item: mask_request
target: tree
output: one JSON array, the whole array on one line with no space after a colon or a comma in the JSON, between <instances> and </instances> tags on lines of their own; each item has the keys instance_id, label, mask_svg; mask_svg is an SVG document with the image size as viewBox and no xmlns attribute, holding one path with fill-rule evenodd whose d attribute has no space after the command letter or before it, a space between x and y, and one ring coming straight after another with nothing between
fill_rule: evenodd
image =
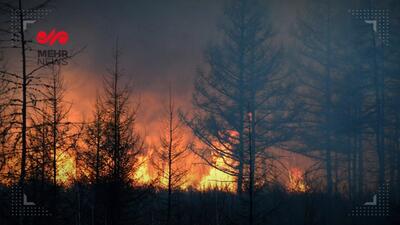
<instances>
[{"instance_id":1,"label":"tree","mask_svg":"<svg viewBox=\"0 0 400 225\"><path fill-rule=\"evenodd\" d=\"M59 173L63 168L61 166L65 160L70 160L74 155L81 132L79 126L69 121L69 113L71 105L65 101L64 97L66 90L63 79L63 75L59 66L48 66L49 76L41 78L42 84L40 91L42 99L35 104L35 109L30 115L30 124L27 135L27 139L29 146L27 154L27 174L26 179L35 183L37 180L41 180L41 191L42 199L48 199L51 204L54 216L54 221L58 221L61 215L59 212L64 210L63 205L59 203L60 196L59 189L61 185ZM47 191L52 191L52 195L46 195Z\"/></svg>"},{"instance_id":2,"label":"tree","mask_svg":"<svg viewBox=\"0 0 400 225\"><path fill-rule=\"evenodd\" d=\"M337 150L335 150L346 157L342 161L346 163L347 175L347 186L350 198L362 196L364 184L364 159L369 136L368 124L371 113L370 107L368 105L369 100L368 91L371 87L370 82L371 73L370 72L368 52L369 52L369 41L365 33L369 31L370 26L364 23L349 13L345 17L343 29L339 29L340 36L335 38L337 46L337 62L335 66L339 74L337 78L335 98L336 98L335 104L336 118L335 122L337 128L336 134ZM348 5L348 8L363 8L356 5Z\"/></svg>"},{"instance_id":3,"label":"tree","mask_svg":"<svg viewBox=\"0 0 400 225\"><path fill-rule=\"evenodd\" d=\"M21 154L20 161L19 185L23 187L24 185L26 175L28 142L27 138L28 126L28 122L30 115L32 109L37 110L36 103L41 100L40 96L41 80L41 76L37 73L51 65L56 65L61 61L70 59L84 49L82 49L66 56L56 57L41 65L37 66L28 65L27 60L30 40L26 37L23 24L24 19L27 17L27 9L23 7L22 0L19 0L17 7L9 3L1 3L0 8L7 11L15 12L17 16L17 32L13 34L14 48L21 51L21 72L0 71L0 73L6 75L0 78L11 85L12 85L13 95L9 104L15 108L13 113L17 118L13 122L13 129L19 130L14 137L14 148ZM48 0L44 0L43 2L35 5L28 9L40 9L47 5ZM21 95L18 97L14 96L17 94Z\"/></svg>"},{"instance_id":4,"label":"tree","mask_svg":"<svg viewBox=\"0 0 400 225\"><path fill-rule=\"evenodd\" d=\"M329 0L325 1L315 1L311 0L308 5L310 8L307 15L298 19L297 24L296 37L299 41L298 50L301 56L297 58L301 61L296 64L297 70L301 74L297 76L300 84L298 96L301 96L301 100L305 107L303 113L303 117L300 130L301 135L300 142L304 144L309 151L319 151L323 152L323 159L325 164L326 186L326 191L330 196L333 191L332 156L334 150L335 116L334 106L335 84L335 75L334 54L335 50L333 32L333 12Z\"/></svg>"},{"instance_id":5,"label":"tree","mask_svg":"<svg viewBox=\"0 0 400 225\"><path fill-rule=\"evenodd\" d=\"M99 183L103 176L106 174L104 170L105 157L104 148L105 141L104 132L104 118L105 114L100 101L100 96L97 96L96 103L94 107L92 120L86 124L84 131L83 139L84 145L84 151L80 153L80 159L83 163L83 175L88 177L88 181L93 184Z\"/></svg>"},{"instance_id":6,"label":"tree","mask_svg":"<svg viewBox=\"0 0 400 225\"><path fill-rule=\"evenodd\" d=\"M399 49L400 43L400 19L399 15L400 9L400 5L398 1L389 1L390 14L390 22L391 30L389 47L384 48L386 55L384 64L385 84L386 93L385 108L386 137L387 141L388 151L387 158L388 156L390 186L395 194L394 198L397 203L400 202L400 195L398 194L400 189L400 100L400 75L399 77L400 68L398 62L400 58L400 53Z\"/></svg>"},{"instance_id":7,"label":"tree","mask_svg":"<svg viewBox=\"0 0 400 225\"><path fill-rule=\"evenodd\" d=\"M185 143L183 132L183 124L177 116L177 112L172 94L171 87L169 93L168 105L165 108L165 117L164 124L165 130L163 130L160 139L160 146L157 146L154 150L155 154L152 162L153 166L158 170L160 179L161 186L167 189L168 194L167 199L167 220L166 224L172 224L172 192L178 189L186 182L185 179L189 169L183 167L182 163L186 155L189 148L189 144Z\"/></svg>"},{"instance_id":8,"label":"tree","mask_svg":"<svg viewBox=\"0 0 400 225\"><path fill-rule=\"evenodd\" d=\"M131 87L128 85L123 86L121 81L122 75L120 65L120 52L117 41L114 58L114 67L105 78L104 83L104 96L102 100L102 106L104 110L104 151L106 152L107 162L106 166L108 170L106 176L109 183L110 191L109 207L110 213L110 224L114 225L119 223L120 219L121 205L123 199L121 195L123 187L132 185L133 174L137 165L137 157L143 150L143 141L140 136L135 130L134 127L138 106L138 104L131 101Z\"/></svg>"},{"instance_id":9,"label":"tree","mask_svg":"<svg viewBox=\"0 0 400 225\"><path fill-rule=\"evenodd\" d=\"M234 0L225 10L225 22L221 27L224 39L221 43L212 46L206 51L205 58L209 68L205 71L200 70L195 81L195 92L193 96L194 113L192 119L185 119L188 125L205 146L198 148L193 151L204 159L206 163L213 167L237 178L237 192L241 193L244 187L244 179L250 174L244 170L249 163L248 142L246 136L246 117L250 112L252 116L251 124L252 128L252 150L254 154L251 160L255 170L257 169L255 162L259 159L265 159L267 149L287 140L290 135L290 120L293 116L290 107L293 103L288 97L290 93L290 85L284 72L277 71L281 62L282 51L274 41L274 35L271 24L265 14L264 6L257 1L249 0ZM217 158L222 159L223 164L217 164Z\"/></svg>"},{"instance_id":10,"label":"tree","mask_svg":"<svg viewBox=\"0 0 400 225\"><path fill-rule=\"evenodd\" d=\"M53 183L54 187L57 187L57 162L62 155L67 154L72 154L70 150L74 150L77 145L77 142L80 136L80 128L76 126L68 120L71 105L64 100L65 91L64 80L62 75L60 66L52 66L51 69L52 70L49 84L45 86L43 93L46 99L45 104L47 104L49 109L47 123L50 127L51 133L48 137L51 137L52 161Z\"/></svg>"},{"instance_id":11,"label":"tree","mask_svg":"<svg viewBox=\"0 0 400 225\"><path fill-rule=\"evenodd\" d=\"M11 123L7 114L9 114L9 92L8 94L9 88L9 84L0 79L0 171L4 171L2 169L6 164L8 156L7 152L6 143L8 141L10 129L10 125ZM1 74L0 76L4 78L4 74Z\"/></svg>"},{"instance_id":12,"label":"tree","mask_svg":"<svg viewBox=\"0 0 400 225\"><path fill-rule=\"evenodd\" d=\"M93 210L92 215L93 220L99 221L99 218L102 218L99 208L100 204L99 197L100 190L103 186L102 185L105 181L105 177L107 173L105 166L108 163L106 162L107 156L104 148L105 142L105 114L101 101L100 96L97 96L96 103L94 107L93 116L92 121L85 125L82 140L84 144L82 151L78 152L78 158L79 156L81 178L85 176L85 181L90 183L93 187L92 191L93 197L92 202L92 206Z\"/></svg>"}]
</instances>

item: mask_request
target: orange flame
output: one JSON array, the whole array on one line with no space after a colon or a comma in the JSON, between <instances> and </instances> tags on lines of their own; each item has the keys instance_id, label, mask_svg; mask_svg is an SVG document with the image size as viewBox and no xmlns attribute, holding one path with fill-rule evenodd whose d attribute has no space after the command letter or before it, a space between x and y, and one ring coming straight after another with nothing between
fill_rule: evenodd
<instances>
[{"instance_id":1,"label":"orange flame","mask_svg":"<svg viewBox=\"0 0 400 225\"><path fill-rule=\"evenodd\" d=\"M215 168L211 168L209 171L208 175L204 176L201 180L198 186L199 191L200 190L214 189L221 189L233 192L235 191L235 181L234 177L219 170ZM216 161L216 166L220 168L224 166L224 163L222 158L218 158Z\"/></svg>"},{"instance_id":2,"label":"orange flame","mask_svg":"<svg viewBox=\"0 0 400 225\"><path fill-rule=\"evenodd\" d=\"M229 191L234 193L236 186L235 181L235 177L223 172L222 171L212 167L209 171L208 175L202 177L198 187L198 189L202 190L207 189L220 189ZM238 141L237 138L239 134L236 130L228 130L220 135L222 136L227 135L229 142L234 143ZM218 168L222 168L226 167L225 163L223 158L218 157L214 157L215 165ZM223 147L221 143L215 142L214 145L220 147L218 148L230 147L227 142ZM230 159L224 159L228 161Z\"/></svg>"},{"instance_id":3,"label":"orange flame","mask_svg":"<svg viewBox=\"0 0 400 225\"><path fill-rule=\"evenodd\" d=\"M76 175L75 172L76 170L75 157L71 156L66 153L67 154L62 154L57 156L56 160L58 165L57 166L57 183L68 186L72 183Z\"/></svg>"},{"instance_id":4,"label":"orange flame","mask_svg":"<svg viewBox=\"0 0 400 225\"><path fill-rule=\"evenodd\" d=\"M148 165L146 158L147 157L140 156L138 160L139 162L139 168L135 171L134 178L136 181L137 179L140 184L147 184L151 182L152 180L152 178L149 172Z\"/></svg>"},{"instance_id":5,"label":"orange flame","mask_svg":"<svg viewBox=\"0 0 400 225\"><path fill-rule=\"evenodd\" d=\"M309 190L309 186L306 184L304 176L304 172L301 169L297 168L293 168L288 171L289 173L289 180L287 185L287 189L289 192L293 192L302 193L306 192Z\"/></svg>"}]
</instances>

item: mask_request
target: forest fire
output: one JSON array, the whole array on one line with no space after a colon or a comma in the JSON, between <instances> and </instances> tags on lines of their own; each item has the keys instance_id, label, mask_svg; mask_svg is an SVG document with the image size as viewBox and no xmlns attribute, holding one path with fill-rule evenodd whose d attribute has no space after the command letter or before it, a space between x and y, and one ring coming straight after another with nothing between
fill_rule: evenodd
<instances>
[{"instance_id":1,"label":"forest fire","mask_svg":"<svg viewBox=\"0 0 400 225\"><path fill-rule=\"evenodd\" d=\"M204 191L212 189L217 189L231 192L235 192L236 188L236 182L235 177L223 172L220 170L213 167L204 167L209 171L207 172L200 172L200 168L192 169L188 176L187 182L180 185L180 188L184 190L190 187L192 187L198 190ZM67 154L58 157L57 181L62 185L69 186L76 178L76 169L75 158ZM286 183L286 188L288 192L297 193L303 193L309 191L310 189L305 179L305 175L303 170L296 167L294 167L288 170L288 180ZM138 167L132 177L138 184L143 185L149 184L157 179L157 174L153 174L152 171L151 164L147 156L139 156L138 161ZM223 168L224 164L223 160L221 158L217 158L215 162L219 168ZM165 179L158 182L165 184L167 182Z\"/></svg>"},{"instance_id":2,"label":"forest fire","mask_svg":"<svg viewBox=\"0 0 400 225\"><path fill-rule=\"evenodd\" d=\"M235 181L234 177L220 170L225 169L229 170L226 165L226 161L230 161L232 164L231 159L213 156L214 167L210 168L208 175L201 178L198 188L201 190L212 189L222 189L227 191L234 192L236 188ZM225 132L220 132L220 136L226 136L228 140L226 143L220 143L216 140L213 144L215 147L229 151L228 149L231 148L231 143L237 143L238 132L234 130L228 130Z\"/></svg>"},{"instance_id":3,"label":"forest fire","mask_svg":"<svg viewBox=\"0 0 400 225\"><path fill-rule=\"evenodd\" d=\"M233 192L236 190L235 178L234 177L215 168L203 165L192 166L187 175L186 181L179 185L180 189L184 190L190 187L200 190L218 189ZM150 159L151 155L150 153L144 155L138 156L137 163L137 167L133 172L131 177L134 181L136 183L140 185L146 185L158 181L163 187L168 183L165 176L158 176L160 175L153 167ZM79 179L79 175L76 174L83 168L77 168L75 155L66 153L64 154L60 154L57 158L57 182L61 185L68 187L73 183L75 179ZM182 166L187 163L193 162L197 160L195 154L189 153L188 157L179 164ZM215 165L223 169L224 165L223 159L216 157ZM165 169L164 173L166 173Z\"/></svg>"},{"instance_id":4,"label":"forest fire","mask_svg":"<svg viewBox=\"0 0 400 225\"><path fill-rule=\"evenodd\" d=\"M187 181L182 183L179 187L180 189L184 190L190 187L200 190L218 189L233 192L235 191L235 181L234 177L227 174L215 168L209 168L208 172L203 174L199 171L202 169L194 167L187 176ZM140 184L148 184L157 179L158 174L152 172L151 162L145 157L141 156L139 160L139 165L140 165L134 174L134 179ZM166 186L168 182L164 173L164 176L158 177L159 181L158 181L162 186ZM222 159L217 159L217 165L222 166L223 164ZM166 171L163 172L166 173Z\"/></svg>"},{"instance_id":5,"label":"forest fire","mask_svg":"<svg viewBox=\"0 0 400 225\"><path fill-rule=\"evenodd\" d=\"M209 171L208 175L207 175L203 177L202 178L198 187L198 189L202 190L213 189L213 188L226 190L231 192L235 191L235 181L234 177L219 170L215 168L211 168ZM223 166L223 162L222 158L218 158L216 161L216 165L219 166Z\"/></svg>"},{"instance_id":6,"label":"forest fire","mask_svg":"<svg viewBox=\"0 0 400 225\"><path fill-rule=\"evenodd\" d=\"M65 154L57 157L57 161L59 165L57 168L57 182L58 182L64 185L70 185L72 182L76 177L76 169L75 158L68 155L69 154Z\"/></svg>"},{"instance_id":7,"label":"forest fire","mask_svg":"<svg viewBox=\"0 0 400 225\"><path fill-rule=\"evenodd\" d=\"M142 184L146 184L150 182L152 179L151 175L149 173L148 166L147 162L146 157L139 157L139 159L138 161L140 166L139 167L135 172L134 177L134 179L138 181L138 182Z\"/></svg>"},{"instance_id":8,"label":"forest fire","mask_svg":"<svg viewBox=\"0 0 400 225\"><path fill-rule=\"evenodd\" d=\"M400 67L398 63L400 54L400 0L369 1L314 1L223 0L207 1L190 0L152 1L62 0L58 1L38 0L0 1L0 133L0 225L72 225L120 225L131 224L154 225L302 225L306 224L337 225L379 225L400 224L400 140ZM65 43L56 35L55 30L68 32L71 41ZM36 36L47 33L45 42Z\"/></svg>"},{"instance_id":9,"label":"forest fire","mask_svg":"<svg viewBox=\"0 0 400 225\"><path fill-rule=\"evenodd\" d=\"M297 168L290 168L288 172L288 176L287 190L290 192L299 193L303 193L309 191L309 186L306 184L304 172L301 169Z\"/></svg>"}]
</instances>

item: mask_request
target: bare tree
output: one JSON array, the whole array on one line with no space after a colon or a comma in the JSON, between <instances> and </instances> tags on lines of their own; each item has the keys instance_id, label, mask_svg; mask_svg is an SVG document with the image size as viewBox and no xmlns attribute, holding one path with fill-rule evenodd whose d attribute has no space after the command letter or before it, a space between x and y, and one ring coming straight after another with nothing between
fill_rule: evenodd
<instances>
[{"instance_id":1,"label":"bare tree","mask_svg":"<svg viewBox=\"0 0 400 225\"><path fill-rule=\"evenodd\" d=\"M93 193L92 205L93 209L92 216L93 223L102 219L101 213L99 211L99 196L101 185L105 181L104 179L107 173L105 166L108 163L106 162L107 156L104 148L105 142L105 113L101 103L100 96L97 96L96 103L94 107L93 115L93 119L88 123L85 126L82 139L83 143L83 150L78 153L80 167L81 179L84 177L83 181L84 180L90 183L93 187Z\"/></svg>"},{"instance_id":2,"label":"bare tree","mask_svg":"<svg viewBox=\"0 0 400 225\"><path fill-rule=\"evenodd\" d=\"M164 124L165 130L163 130L160 139L160 145L154 148L155 153L152 162L153 166L158 170L160 182L161 186L167 189L168 194L167 197L167 220L166 224L172 224L172 192L180 188L186 181L185 179L189 169L183 165L183 161L187 155L187 151L189 147L189 143L185 143L183 131L183 124L177 116L177 111L172 94L172 91L170 87L169 92L168 104L165 108L165 115Z\"/></svg>"},{"instance_id":3,"label":"bare tree","mask_svg":"<svg viewBox=\"0 0 400 225\"><path fill-rule=\"evenodd\" d=\"M6 146L6 142L8 141L10 130L10 126L11 122L10 119L11 118L6 115L10 113L9 110L9 84L0 79L0 171L4 171L2 169L6 164L8 156L8 154ZM2 78L5 74L0 74Z\"/></svg>"},{"instance_id":4,"label":"bare tree","mask_svg":"<svg viewBox=\"0 0 400 225\"><path fill-rule=\"evenodd\" d=\"M24 8L22 0L19 0L17 6L15 6L10 3L1 3L1 9L11 12L16 12L18 19L17 32L13 34L14 48L21 51L21 72L0 71L0 72L5 75L0 78L14 87L12 87L14 96L11 99L11 104L15 109L14 114L17 118L14 120L13 127L21 132L15 132L14 142L19 144L14 144L15 147L21 155L20 162L19 185L23 186L26 175L28 140L27 139L28 121L30 118L31 110L39 110L36 105L37 102L42 100L41 98L42 76L38 73L50 65L56 65L61 61L70 59L83 50L83 49L77 51L77 52L64 56L56 57L41 65L37 66L28 65L28 54L32 48L30 45L31 41L25 36L24 25L24 21L27 16L27 10L38 9L45 7L50 1L46 0L29 8ZM21 95L18 97L15 95Z\"/></svg>"},{"instance_id":5,"label":"bare tree","mask_svg":"<svg viewBox=\"0 0 400 225\"><path fill-rule=\"evenodd\" d=\"M64 98L66 88L64 84L63 75L59 66L53 66L48 68L49 72L49 76L41 79L43 83L40 92L42 97L41 101L36 103L35 110L30 114L31 120L28 132L27 140L29 144L27 155L27 174L26 179L30 179L34 182L39 176L42 184L42 195L47 197L52 204L53 212L56 215L53 220L57 221L62 204L58 203L59 197L59 188L61 185L59 177L60 166L66 160L70 160L74 157L81 131L80 124L70 122L69 114L71 106ZM44 184L48 182L53 185L48 185L52 191L51 198L43 194L46 190Z\"/></svg>"},{"instance_id":6,"label":"bare tree","mask_svg":"<svg viewBox=\"0 0 400 225\"><path fill-rule=\"evenodd\" d=\"M45 104L47 104L49 109L50 109L48 113L49 116L47 120L48 124L51 128L51 134L49 135L51 138L52 160L53 184L56 188L57 184L57 160L59 160L59 156L66 154L71 154L70 150L74 149L77 144L78 139L80 135L79 127L74 127L77 129L73 133L74 124L69 121L69 114L71 106L69 103L64 100L65 90L64 80L59 66L53 66L51 76L49 84L45 86L43 93L46 99Z\"/></svg>"},{"instance_id":7,"label":"bare tree","mask_svg":"<svg viewBox=\"0 0 400 225\"><path fill-rule=\"evenodd\" d=\"M143 141L138 133L136 133L134 126L138 107L138 103L133 102L131 98L132 87L128 85L122 85L122 75L120 65L120 52L117 41L114 58L114 66L105 79L104 84L104 98L102 99L105 112L104 123L104 130L105 140L104 149L107 155L108 162L106 166L108 167L107 176L110 182L110 203L109 207L110 211L110 224L118 224L120 220L122 197L122 193L123 187L132 183L133 174L137 166L137 155L141 153L143 149Z\"/></svg>"},{"instance_id":8,"label":"bare tree","mask_svg":"<svg viewBox=\"0 0 400 225\"><path fill-rule=\"evenodd\" d=\"M299 94L302 98L303 104L306 106L303 115L301 142L305 143L310 151L322 151L325 164L326 190L329 196L333 193L333 165L334 142L335 114L333 97L335 94L335 82L336 76L335 67L333 62L335 58L334 54L336 47L333 42L334 38L333 11L330 0L317 2L317 1L310 0L308 5L309 9L307 15L297 20L297 38L300 40L299 51L302 57L298 57L301 63L296 64L298 71L302 71L298 77L300 83L303 88L299 88Z\"/></svg>"}]
</instances>

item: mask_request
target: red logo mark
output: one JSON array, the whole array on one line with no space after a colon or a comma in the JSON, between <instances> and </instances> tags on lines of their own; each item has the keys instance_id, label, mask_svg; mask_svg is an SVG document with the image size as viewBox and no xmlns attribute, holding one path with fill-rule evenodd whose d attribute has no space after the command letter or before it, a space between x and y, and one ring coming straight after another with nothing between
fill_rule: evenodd
<instances>
[{"instance_id":1,"label":"red logo mark","mask_svg":"<svg viewBox=\"0 0 400 225\"><path fill-rule=\"evenodd\" d=\"M55 29L51 29L53 30L48 34L44 31L39 31L37 34L36 39L39 44L49 44L51 47L57 40L59 43L59 44L63 45L67 43L69 39L68 33L64 31L58 31L57 33Z\"/></svg>"}]
</instances>

